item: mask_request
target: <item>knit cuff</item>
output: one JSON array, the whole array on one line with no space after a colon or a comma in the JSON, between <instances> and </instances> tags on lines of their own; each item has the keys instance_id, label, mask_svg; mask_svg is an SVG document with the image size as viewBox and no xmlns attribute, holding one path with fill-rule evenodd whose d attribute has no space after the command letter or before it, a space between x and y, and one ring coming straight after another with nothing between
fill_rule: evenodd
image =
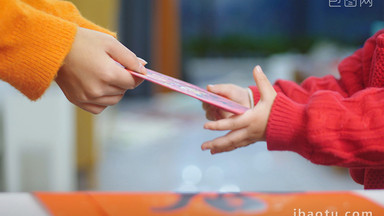
<instances>
[{"instance_id":1,"label":"knit cuff","mask_svg":"<svg viewBox=\"0 0 384 216\"><path fill-rule=\"evenodd\" d=\"M260 93L257 87L258 86L249 86L249 88L252 92L253 97L254 105L256 105L260 99ZM281 89L275 85L272 87L274 88L276 92L281 92Z\"/></svg>"},{"instance_id":2,"label":"knit cuff","mask_svg":"<svg viewBox=\"0 0 384 216\"><path fill-rule=\"evenodd\" d=\"M349 172L351 177L356 183L364 185L364 178L365 172L365 168L352 168L348 170L350 171Z\"/></svg>"},{"instance_id":3,"label":"knit cuff","mask_svg":"<svg viewBox=\"0 0 384 216\"><path fill-rule=\"evenodd\" d=\"M378 37L376 38L376 42L377 42L379 48L383 48L384 46L384 34L382 34L378 35Z\"/></svg>"},{"instance_id":4,"label":"knit cuff","mask_svg":"<svg viewBox=\"0 0 384 216\"><path fill-rule=\"evenodd\" d=\"M287 150L296 152L303 156L307 158L311 153L311 148L307 145L303 145L303 143L307 143L305 133L306 118L305 111L305 105L299 104L294 102L287 97L282 93L278 93L273 104L267 126L266 137L268 150Z\"/></svg>"},{"instance_id":5,"label":"knit cuff","mask_svg":"<svg viewBox=\"0 0 384 216\"><path fill-rule=\"evenodd\" d=\"M35 100L42 96L53 80L63 61L70 50L76 34L77 29L77 25L48 14L41 12L36 12L20 18L15 25L17 26L12 34L13 41L20 43L17 48L17 52L11 53L5 61L9 61L7 64L7 74L3 78L31 100Z\"/></svg>"},{"instance_id":6,"label":"knit cuff","mask_svg":"<svg viewBox=\"0 0 384 216\"><path fill-rule=\"evenodd\" d=\"M116 38L117 38L117 34L114 32L109 31L109 30L97 25L90 21L84 18L80 17L78 17L75 21L79 26L85 28L101 32L108 34Z\"/></svg>"},{"instance_id":7,"label":"knit cuff","mask_svg":"<svg viewBox=\"0 0 384 216\"><path fill-rule=\"evenodd\" d=\"M74 4L68 1L56 1L38 0L33 1L28 1L27 4L35 8L40 11L44 12L76 24L81 27L101 32L106 33L115 37L116 37L116 33L114 33L106 29L99 26L83 17L80 12Z\"/></svg>"},{"instance_id":8,"label":"knit cuff","mask_svg":"<svg viewBox=\"0 0 384 216\"><path fill-rule=\"evenodd\" d=\"M252 92L254 105L256 105L260 99L260 93L257 87L258 86L249 86L249 88Z\"/></svg>"}]
</instances>

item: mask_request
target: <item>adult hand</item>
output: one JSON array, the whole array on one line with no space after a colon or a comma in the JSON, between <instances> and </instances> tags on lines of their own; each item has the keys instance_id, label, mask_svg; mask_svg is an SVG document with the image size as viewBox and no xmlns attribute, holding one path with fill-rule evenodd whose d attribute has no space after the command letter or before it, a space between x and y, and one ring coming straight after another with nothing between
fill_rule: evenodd
<instances>
[{"instance_id":1,"label":"adult hand","mask_svg":"<svg viewBox=\"0 0 384 216\"><path fill-rule=\"evenodd\" d=\"M209 85L207 86L207 90L211 92L219 95L229 99L249 108L251 107L247 89L236 85L230 84L220 84L216 85ZM233 114L229 112L227 112L217 107L207 103L203 103L203 108L206 112L206 118L209 120L218 120L232 116Z\"/></svg>"},{"instance_id":2,"label":"adult hand","mask_svg":"<svg viewBox=\"0 0 384 216\"><path fill-rule=\"evenodd\" d=\"M239 115L235 115L225 119L209 122L204 125L204 128L211 130L217 130L219 131L230 130L230 132L223 136L206 142L201 145L202 150L210 150L212 154L228 151L231 151L237 148L246 146L255 142L265 140L265 134L268 120L274 100L277 94L267 78L259 66L256 66L253 71L253 75L260 94L260 100L253 109L247 111L243 114Z\"/></svg>"},{"instance_id":3,"label":"adult hand","mask_svg":"<svg viewBox=\"0 0 384 216\"><path fill-rule=\"evenodd\" d=\"M144 66L146 62L136 57L136 55L110 35L95 31L79 27L73 44L71 50L65 59L62 66L59 71L55 80L69 101L81 108L94 114L102 112L106 107L118 103L122 98L126 90L136 88L143 80L133 76L120 65L130 70L142 73L146 73ZM117 64L116 61L121 64Z\"/></svg>"}]
</instances>

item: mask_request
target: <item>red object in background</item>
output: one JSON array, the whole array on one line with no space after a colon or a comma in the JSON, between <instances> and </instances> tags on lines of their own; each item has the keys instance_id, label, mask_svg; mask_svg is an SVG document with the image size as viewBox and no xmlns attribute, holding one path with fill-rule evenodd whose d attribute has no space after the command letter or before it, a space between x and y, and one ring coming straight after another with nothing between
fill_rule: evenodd
<instances>
[{"instance_id":1,"label":"red object in background","mask_svg":"<svg viewBox=\"0 0 384 216\"><path fill-rule=\"evenodd\" d=\"M194 194L162 193L96 193L92 192L84 193L48 193L40 192L34 194L52 215L65 216L123 216L132 215L136 216L159 215L169 216L176 215L209 216L224 215L236 215L240 216L244 215L267 216L293 216L310 215L311 211L313 215L344 216L348 212L352 215L364 215L368 216L384 215L384 207L374 202L352 192L306 193L271 194L255 193L228 193L224 194L216 193L198 193Z\"/></svg>"}]
</instances>

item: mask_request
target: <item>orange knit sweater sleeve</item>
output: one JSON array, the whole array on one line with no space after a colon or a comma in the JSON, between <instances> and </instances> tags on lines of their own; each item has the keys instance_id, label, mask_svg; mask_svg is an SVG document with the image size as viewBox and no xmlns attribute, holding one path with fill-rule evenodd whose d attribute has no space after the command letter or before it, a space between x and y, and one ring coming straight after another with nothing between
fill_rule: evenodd
<instances>
[{"instance_id":1,"label":"orange knit sweater sleeve","mask_svg":"<svg viewBox=\"0 0 384 216\"><path fill-rule=\"evenodd\" d=\"M78 26L108 33L113 35L114 34L92 23L81 17L75 6L68 2L52 0L35 0L31 1L23 0L0 0L0 79L10 84L17 89L31 100L36 100L43 94L55 77L65 57L69 52L75 37Z\"/></svg>"},{"instance_id":2,"label":"orange knit sweater sleeve","mask_svg":"<svg viewBox=\"0 0 384 216\"><path fill-rule=\"evenodd\" d=\"M97 25L81 16L81 14L75 6L75 5L67 1L57 0L21 0L24 2L33 7L37 9L66 20L77 24L81 27L98 31L106 33L116 37L116 34L108 30Z\"/></svg>"}]
</instances>

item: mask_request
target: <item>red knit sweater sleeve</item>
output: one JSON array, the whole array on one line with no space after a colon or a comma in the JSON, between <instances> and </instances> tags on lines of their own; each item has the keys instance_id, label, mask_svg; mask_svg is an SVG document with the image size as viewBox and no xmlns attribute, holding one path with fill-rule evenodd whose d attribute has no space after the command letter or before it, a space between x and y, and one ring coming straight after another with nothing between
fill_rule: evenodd
<instances>
[{"instance_id":1,"label":"red knit sweater sleeve","mask_svg":"<svg viewBox=\"0 0 384 216\"><path fill-rule=\"evenodd\" d=\"M384 89L371 85L379 80L371 78L384 73L384 67L380 62L384 60L380 56L384 56L384 48L377 47L371 42L377 39L370 38L364 47L343 61L339 67L341 77L340 81L329 75L323 78L309 78L300 85L286 81L278 81L274 86L278 93L273 105L267 127L267 144L269 150L287 150L296 152L314 163L326 165L335 165L353 168L358 167L384 167Z\"/></svg>"},{"instance_id":2,"label":"red knit sweater sleeve","mask_svg":"<svg viewBox=\"0 0 384 216\"><path fill-rule=\"evenodd\" d=\"M318 164L329 165L335 165L349 167L372 166L384 166L384 145L382 145L384 138L384 111L382 107L384 106L384 89L378 88L369 88L346 98L337 92L326 90L320 90L310 96L306 104L297 103L280 92L276 98L270 116L267 128L267 142L269 150L288 150L296 152L313 162Z\"/></svg>"},{"instance_id":3,"label":"red knit sweater sleeve","mask_svg":"<svg viewBox=\"0 0 384 216\"><path fill-rule=\"evenodd\" d=\"M347 97L364 88L364 83L368 76L364 76L362 68L362 58L364 50L365 49L361 48L352 55L342 61L339 66L339 70L341 74L341 79L339 80L333 76L329 75L321 78L315 77L310 77L305 80L299 85L294 82L286 80L277 80L273 87L277 92L281 92L289 98L295 102L305 104L307 102L311 95L320 90L328 90L336 92L340 94L344 97ZM256 86L250 86L249 88L252 90L255 103L256 104L260 98L260 95ZM372 48L368 47L364 48L372 53ZM366 44L370 45L370 41L373 39L369 39ZM370 62L370 59L366 59L367 62Z\"/></svg>"}]
</instances>

